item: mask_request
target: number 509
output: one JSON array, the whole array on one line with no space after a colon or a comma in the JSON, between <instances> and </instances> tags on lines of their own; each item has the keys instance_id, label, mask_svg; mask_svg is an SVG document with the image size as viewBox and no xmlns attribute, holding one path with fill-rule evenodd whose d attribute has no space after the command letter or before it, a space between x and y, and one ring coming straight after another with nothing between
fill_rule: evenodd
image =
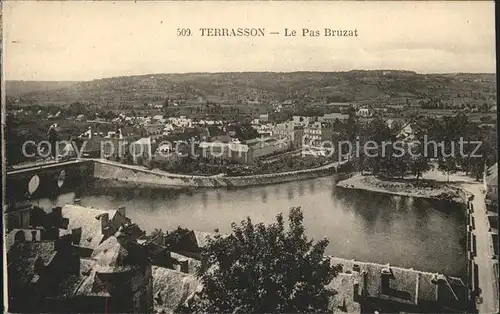
<instances>
[{"instance_id":1,"label":"number 509","mask_svg":"<svg viewBox=\"0 0 500 314\"><path fill-rule=\"evenodd\" d=\"M191 30L188 28L178 28L177 31L177 36L191 36Z\"/></svg>"}]
</instances>

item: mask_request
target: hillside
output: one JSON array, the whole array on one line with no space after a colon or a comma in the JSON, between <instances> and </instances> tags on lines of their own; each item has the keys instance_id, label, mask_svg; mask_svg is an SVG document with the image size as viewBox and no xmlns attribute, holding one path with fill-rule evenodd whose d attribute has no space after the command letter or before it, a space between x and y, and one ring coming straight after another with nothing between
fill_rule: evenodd
<instances>
[{"instance_id":1,"label":"hillside","mask_svg":"<svg viewBox=\"0 0 500 314\"><path fill-rule=\"evenodd\" d=\"M290 98L323 99L332 96L349 101L357 101L394 98L429 98L452 99L458 97L479 97L483 100L496 98L496 74L419 74L407 71L378 71L325 72L297 72L285 73L263 72L222 73L157 74L108 78L82 82L30 82L16 81L6 82L6 94L9 99L18 98L20 102L47 104L67 104L77 101L84 101L96 103L138 103L160 101L168 97L189 100L205 99L218 101L235 102L239 99L248 99L264 101L279 100Z\"/></svg>"},{"instance_id":2,"label":"hillside","mask_svg":"<svg viewBox=\"0 0 500 314\"><path fill-rule=\"evenodd\" d=\"M30 93L45 93L50 92L55 90L64 89L78 82L72 81L5 81L6 91L8 92L8 96L14 97L18 97Z\"/></svg>"}]
</instances>

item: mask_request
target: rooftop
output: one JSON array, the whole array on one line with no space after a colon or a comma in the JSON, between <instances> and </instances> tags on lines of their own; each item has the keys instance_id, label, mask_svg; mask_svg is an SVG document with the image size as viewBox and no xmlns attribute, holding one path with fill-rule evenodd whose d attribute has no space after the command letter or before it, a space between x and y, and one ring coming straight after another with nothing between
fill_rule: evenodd
<instances>
[{"instance_id":1,"label":"rooftop","mask_svg":"<svg viewBox=\"0 0 500 314\"><path fill-rule=\"evenodd\" d=\"M118 273L130 271L138 267L146 260L147 256L141 246L134 242L130 242L124 232L118 231L115 235L110 237L100 244L93 252L91 257L96 263L94 269L95 270L100 273Z\"/></svg>"},{"instance_id":2,"label":"rooftop","mask_svg":"<svg viewBox=\"0 0 500 314\"><path fill-rule=\"evenodd\" d=\"M202 286L198 279L195 276L170 269L156 266L152 266L153 278L153 287L154 305L155 311L160 311L162 310L167 313L171 313L175 311L178 306L184 304L188 298L198 291L201 291Z\"/></svg>"},{"instance_id":3,"label":"rooftop","mask_svg":"<svg viewBox=\"0 0 500 314\"><path fill-rule=\"evenodd\" d=\"M24 239L27 241L34 241L38 240L33 238L33 232L35 232L36 236L40 241L40 236L41 230L39 229L13 229L4 237L6 249L7 253L16 241L16 236L18 236L18 232L22 232L24 235Z\"/></svg>"},{"instance_id":4,"label":"rooftop","mask_svg":"<svg viewBox=\"0 0 500 314\"><path fill-rule=\"evenodd\" d=\"M448 299L454 302L462 301L462 294L466 289L462 282L457 278L448 278L440 274L420 271L387 265L343 259L334 257L330 257L332 266L342 264L342 272L358 275L367 274L363 276L359 276L359 282L364 282L366 288L365 295L367 296L390 299L409 304L418 305L423 301L438 301L438 299ZM381 288L381 279L382 273L387 273L390 277L390 288L388 292L382 293ZM438 285L441 280L445 285Z\"/></svg>"},{"instance_id":5,"label":"rooftop","mask_svg":"<svg viewBox=\"0 0 500 314\"><path fill-rule=\"evenodd\" d=\"M94 249L100 244L103 239L101 217L102 214L109 214L109 220L112 220L114 216L118 214L118 210L109 210L97 209L75 205L66 204L62 209L62 216L69 219L69 224L67 230L60 229L60 235L71 233L73 229L81 228L81 237L78 246Z\"/></svg>"},{"instance_id":6,"label":"rooftop","mask_svg":"<svg viewBox=\"0 0 500 314\"><path fill-rule=\"evenodd\" d=\"M15 278L15 280L9 280L9 291L26 288L35 277L36 275L36 267L37 259L41 259L44 265L48 265L56 252L56 248L55 241L38 241L36 242L16 242L12 245L8 255L8 273L10 278Z\"/></svg>"},{"instance_id":7,"label":"rooftop","mask_svg":"<svg viewBox=\"0 0 500 314\"><path fill-rule=\"evenodd\" d=\"M495 163L494 165L490 167L487 171L486 182L487 185L494 186L498 186L498 163Z\"/></svg>"}]
</instances>

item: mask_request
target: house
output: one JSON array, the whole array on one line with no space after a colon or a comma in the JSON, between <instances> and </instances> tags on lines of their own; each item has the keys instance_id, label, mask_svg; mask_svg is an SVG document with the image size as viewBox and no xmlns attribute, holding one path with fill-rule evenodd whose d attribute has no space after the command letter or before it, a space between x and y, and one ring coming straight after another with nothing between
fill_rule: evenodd
<instances>
[{"instance_id":1,"label":"house","mask_svg":"<svg viewBox=\"0 0 500 314\"><path fill-rule=\"evenodd\" d=\"M180 254L197 259L200 259L202 249L206 246L208 239L214 236L214 233L204 232L195 230L191 230L179 239L178 244L173 250L177 249L181 249Z\"/></svg>"},{"instance_id":2,"label":"house","mask_svg":"<svg viewBox=\"0 0 500 314\"><path fill-rule=\"evenodd\" d=\"M251 157L249 153L249 146L245 144L243 144L238 141L239 142L234 142L230 143L229 147L231 156L231 160L236 163L244 164L248 164L252 162Z\"/></svg>"},{"instance_id":3,"label":"house","mask_svg":"<svg viewBox=\"0 0 500 314\"><path fill-rule=\"evenodd\" d=\"M245 144L248 145L248 163L253 163L254 159L261 158L274 154L287 151L291 146L291 139L285 138L278 138L272 137L263 139L262 138L258 138L245 141Z\"/></svg>"},{"instance_id":4,"label":"house","mask_svg":"<svg viewBox=\"0 0 500 314\"><path fill-rule=\"evenodd\" d=\"M194 297L195 294L201 292L203 287L199 279L194 275L162 267L154 266L152 267L153 277L153 284L154 306L155 312L160 313L174 313L178 307L185 304Z\"/></svg>"},{"instance_id":5,"label":"house","mask_svg":"<svg viewBox=\"0 0 500 314\"><path fill-rule=\"evenodd\" d=\"M392 130L394 126L395 123L393 119L388 119L385 121L385 125L386 124L388 128Z\"/></svg>"},{"instance_id":6,"label":"house","mask_svg":"<svg viewBox=\"0 0 500 314\"><path fill-rule=\"evenodd\" d=\"M259 126L260 124L260 120L258 119L254 119L251 121L251 125L255 127Z\"/></svg>"},{"instance_id":7,"label":"house","mask_svg":"<svg viewBox=\"0 0 500 314\"><path fill-rule=\"evenodd\" d=\"M78 250L81 256L87 257L105 240L116 232L123 225L130 224L130 219L126 217L125 207L117 210L107 210L84 207L83 206L67 204L62 209L62 216L68 219L69 223L66 230L60 229L60 236L70 233L74 235L73 244ZM139 229L138 233L142 233Z\"/></svg>"},{"instance_id":8,"label":"house","mask_svg":"<svg viewBox=\"0 0 500 314\"><path fill-rule=\"evenodd\" d=\"M67 228L68 220L62 216L62 207L54 207L49 213L37 206L33 206L30 204L19 204L19 205L7 207L4 214L4 219L6 219L6 226L5 230L8 232L18 229L27 230L41 227L47 229L52 229Z\"/></svg>"},{"instance_id":9,"label":"house","mask_svg":"<svg viewBox=\"0 0 500 314\"><path fill-rule=\"evenodd\" d=\"M295 149L302 149L303 144L304 140L304 127L300 126L294 126L293 134L292 139L292 147Z\"/></svg>"},{"instance_id":10,"label":"house","mask_svg":"<svg viewBox=\"0 0 500 314\"><path fill-rule=\"evenodd\" d=\"M105 137L100 143L100 155L105 158L118 161L122 160L130 152L129 144L133 141L131 137L122 137L121 130L116 134L107 134L110 136L109 138Z\"/></svg>"},{"instance_id":11,"label":"house","mask_svg":"<svg viewBox=\"0 0 500 314\"><path fill-rule=\"evenodd\" d=\"M214 142L202 142L199 147L202 152L202 156L209 159L220 163L227 162L231 162L243 164L251 164L258 158L262 158L270 155L288 150L292 145L292 140L288 138L265 138L267 139L255 138L257 139L246 140L244 144L238 141L233 141L228 143Z\"/></svg>"},{"instance_id":12,"label":"house","mask_svg":"<svg viewBox=\"0 0 500 314\"><path fill-rule=\"evenodd\" d=\"M459 278L447 277L441 274L425 272L387 265L349 260L334 257L330 257L331 266L340 266L340 274L327 287L336 291L348 290L337 294L332 300L335 307L349 307L355 311L365 313L373 313L374 311L394 313L405 312L415 313L422 312L437 312L462 311L466 309L468 300L468 288ZM353 303L361 304L361 309Z\"/></svg>"},{"instance_id":13,"label":"house","mask_svg":"<svg viewBox=\"0 0 500 314\"><path fill-rule=\"evenodd\" d=\"M412 141L415 139L416 133L417 128L415 124L411 123L408 123L404 125L396 136L397 139L405 141Z\"/></svg>"},{"instance_id":14,"label":"house","mask_svg":"<svg viewBox=\"0 0 500 314\"><path fill-rule=\"evenodd\" d=\"M361 108L356 112L358 113L356 113L358 117L362 117L366 118L370 117L372 113L371 112L368 108Z\"/></svg>"},{"instance_id":15,"label":"house","mask_svg":"<svg viewBox=\"0 0 500 314\"><path fill-rule=\"evenodd\" d=\"M485 171L483 180L486 196L487 199L491 201L496 201L498 197L498 163L495 163L494 165L489 168Z\"/></svg>"},{"instance_id":16,"label":"house","mask_svg":"<svg viewBox=\"0 0 500 314\"><path fill-rule=\"evenodd\" d=\"M417 138L418 126L414 123L406 123L397 134L396 137L397 140L411 147L417 146L419 142Z\"/></svg>"},{"instance_id":17,"label":"house","mask_svg":"<svg viewBox=\"0 0 500 314\"><path fill-rule=\"evenodd\" d=\"M261 121L261 123L264 122L268 122L269 120L269 114L262 114L260 115L259 116L259 121Z\"/></svg>"},{"instance_id":18,"label":"house","mask_svg":"<svg viewBox=\"0 0 500 314\"><path fill-rule=\"evenodd\" d=\"M174 152L174 148L171 143L167 142L168 143L163 143L160 145L158 147L155 152L155 160L157 156L167 156Z\"/></svg>"},{"instance_id":19,"label":"house","mask_svg":"<svg viewBox=\"0 0 500 314\"><path fill-rule=\"evenodd\" d=\"M226 143L230 141L231 139L224 128L220 126L214 125L210 125L206 126L201 137L203 141L207 141L214 142L216 141Z\"/></svg>"},{"instance_id":20,"label":"house","mask_svg":"<svg viewBox=\"0 0 500 314\"><path fill-rule=\"evenodd\" d=\"M274 103L273 102L272 107L274 112L277 113L281 112L283 107L283 105L282 104Z\"/></svg>"},{"instance_id":21,"label":"house","mask_svg":"<svg viewBox=\"0 0 500 314\"><path fill-rule=\"evenodd\" d=\"M147 136L155 138L159 138L163 133L165 128L165 124L161 123L157 123L153 124L147 124L143 126Z\"/></svg>"},{"instance_id":22,"label":"house","mask_svg":"<svg viewBox=\"0 0 500 314\"><path fill-rule=\"evenodd\" d=\"M349 115L344 113L330 113L323 115L324 116L318 118L318 121L321 122L326 122L333 123L337 121L346 121L349 117Z\"/></svg>"},{"instance_id":23,"label":"house","mask_svg":"<svg viewBox=\"0 0 500 314\"><path fill-rule=\"evenodd\" d=\"M275 137L284 137L292 139L291 138L293 137L294 125L292 121L286 121L288 122L279 123L273 126L272 129L272 136Z\"/></svg>"},{"instance_id":24,"label":"house","mask_svg":"<svg viewBox=\"0 0 500 314\"><path fill-rule=\"evenodd\" d=\"M15 229L27 229L31 227L31 212L33 205L29 203L20 203L15 205L6 206L4 213L5 230L8 231Z\"/></svg>"},{"instance_id":25,"label":"house","mask_svg":"<svg viewBox=\"0 0 500 314\"><path fill-rule=\"evenodd\" d=\"M294 124L294 126L305 126L310 125L308 124L314 120L313 117L303 116L293 116L292 120Z\"/></svg>"},{"instance_id":26,"label":"house","mask_svg":"<svg viewBox=\"0 0 500 314\"><path fill-rule=\"evenodd\" d=\"M134 164L138 164L140 160L144 161L148 161L152 159L153 147L152 148L153 144L151 137L144 137L132 143L131 142L129 149L129 151L132 156Z\"/></svg>"},{"instance_id":27,"label":"house","mask_svg":"<svg viewBox=\"0 0 500 314\"><path fill-rule=\"evenodd\" d=\"M310 146L319 147L324 142L330 143L332 140L333 131L333 127L331 123L323 122L318 122L310 123L310 125L304 128L304 142Z\"/></svg>"},{"instance_id":28,"label":"house","mask_svg":"<svg viewBox=\"0 0 500 314\"><path fill-rule=\"evenodd\" d=\"M74 300L80 300L79 304L84 305L79 308L79 312L90 312L100 309L110 313L153 313L153 282L152 267L146 249L136 241L126 228L120 228L117 232L98 245L92 254L90 259L93 264L89 274L81 283L74 294Z\"/></svg>"},{"instance_id":29,"label":"house","mask_svg":"<svg viewBox=\"0 0 500 314\"><path fill-rule=\"evenodd\" d=\"M230 143L217 141L211 142L204 141L199 144L199 150L201 150L201 156L209 159L213 162L217 162L222 163L223 161L227 161L231 159L231 154L229 148Z\"/></svg>"},{"instance_id":30,"label":"house","mask_svg":"<svg viewBox=\"0 0 500 314\"><path fill-rule=\"evenodd\" d=\"M271 124L261 124L255 127L254 127L257 131L260 137L269 137L271 136L273 132L273 128Z\"/></svg>"},{"instance_id":31,"label":"house","mask_svg":"<svg viewBox=\"0 0 500 314\"><path fill-rule=\"evenodd\" d=\"M56 300L65 293L65 283L79 276L80 266L80 260L71 244L71 235L49 240L43 240L37 237L31 238L25 237L25 231L17 231L15 235L15 242L11 244L7 254L7 267L8 307L9 313L64 312L61 308L65 302Z\"/></svg>"},{"instance_id":32,"label":"house","mask_svg":"<svg viewBox=\"0 0 500 314\"><path fill-rule=\"evenodd\" d=\"M79 246L75 239L82 238L82 231L70 227L67 233L53 233L49 239L45 229L25 229L15 230L7 236L7 264L9 300L9 312L78 313L153 313L153 279L150 250L147 245L138 244L137 238L141 235L134 224L122 224L117 231L101 241L87 257L79 256ZM98 211L79 206L65 207L75 213L74 217L79 217L77 212L88 213ZM85 222L85 226L93 225L92 220L80 219L79 222L71 221L71 226ZM173 291L160 289L163 296L173 298ZM164 278L159 276L156 283L161 285Z\"/></svg>"}]
</instances>

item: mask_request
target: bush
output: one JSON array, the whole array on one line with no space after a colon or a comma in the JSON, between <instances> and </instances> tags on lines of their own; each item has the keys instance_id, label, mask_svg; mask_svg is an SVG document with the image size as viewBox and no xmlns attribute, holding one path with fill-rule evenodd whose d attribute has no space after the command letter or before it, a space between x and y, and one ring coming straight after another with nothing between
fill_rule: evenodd
<instances>
[{"instance_id":1,"label":"bush","mask_svg":"<svg viewBox=\"0 0 500 314\"><path fill-rule=\"evenodd\" d=\"M232 233L228 236L215 235L214 239L208 239L208 243L203 252L201 265L197 271L205 288L189 307L180 309L185 312L208 313L297 313L328 312L329 293L325 287L336 275L339 269L331 265L329 259L323 255L328 243L326 239L314 243L304 235L303 216L300 208L292 208L289 215L289 231L285 230L283 216L278 214L276 222L267 226L260 224L253 224L249 218L238 225L232 224Z\"/></svg>"}]
</instances>

